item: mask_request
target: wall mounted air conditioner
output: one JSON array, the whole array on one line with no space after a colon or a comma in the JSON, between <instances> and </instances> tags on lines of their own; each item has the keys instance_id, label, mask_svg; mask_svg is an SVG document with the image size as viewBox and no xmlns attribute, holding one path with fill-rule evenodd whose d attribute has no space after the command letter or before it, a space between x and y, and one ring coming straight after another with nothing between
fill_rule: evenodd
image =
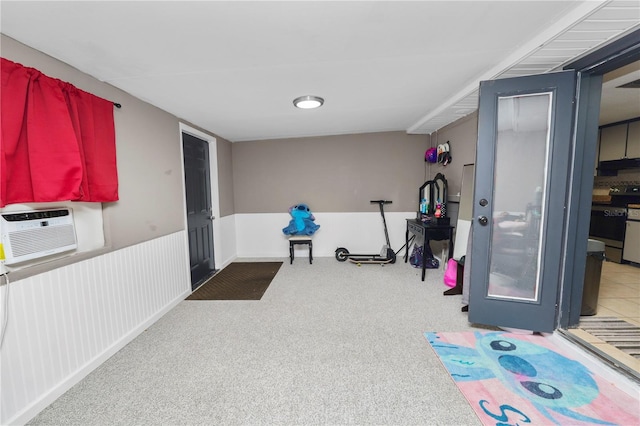
<instances>
[{"instance_id":1,"label":"wall mounted air conditioner","mask_svg":"<svg viewBox=\"0 0 640 426\"><path fill-rule=\"evenodd\" d=\"M9 212L0 214L0 238L3 245L7 265L14 264L47 256L77 249L77 242L72 210L67 208L53 210L37 210L17 212Z\"/></svg>"}]
</instances>

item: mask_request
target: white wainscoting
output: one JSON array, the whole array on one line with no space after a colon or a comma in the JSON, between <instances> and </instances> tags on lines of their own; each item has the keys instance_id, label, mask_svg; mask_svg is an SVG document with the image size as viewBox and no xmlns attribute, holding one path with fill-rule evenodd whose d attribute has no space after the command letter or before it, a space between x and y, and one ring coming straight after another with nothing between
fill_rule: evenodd
<instances>
[{"instance_id":1,"label":"white wainscoting","mask_svg":"<svg viewBox=\"0 0 640 426\"><path fill-rule=\"evenodd\" d=\"M380 213L367 212L365 213L314 213L316 224L320 225L320 229L313 235L313 257L333 257L337 247L346 247L351 253L378 254L385 241L382 219ZM287 226L292 217L287 213L274 213L270 214L236 214L237 257L289 257L287 237L281 230ZM392 248L397 252L405 243L406 219L415 218L416 212L385 212L387 225ZM307 257L307 248L301 245L300 254L297 249L295 256Z\"/></svg>"},{"instance_id":2,"label":"white wainscoting","mask_svg":"<svg viewBox=\"0 0 640 426\"><path fill-rule=\"evenodd\" d=\"M0 424L24 424L134 338L155 321L190 294L190 282L185 243L185 231L176 233L41 274L11 283L9 298L9 321L0 355ZM2 289L2 304L7 291L5 285Z\"/></svg>"},{"instance_id":3,"label":"white wainscoting","mask_svg":"<svg viewBox=\"0 0 640 426\"><path fill-rule=\"evenodd\" d=\"M235 260L237 256L236 231L236 215L230 215L214 220L214 233L220 238L215 238L216 244L214 248L215 252L216 269L222 269Z\"/></svg>"}]
</instances>

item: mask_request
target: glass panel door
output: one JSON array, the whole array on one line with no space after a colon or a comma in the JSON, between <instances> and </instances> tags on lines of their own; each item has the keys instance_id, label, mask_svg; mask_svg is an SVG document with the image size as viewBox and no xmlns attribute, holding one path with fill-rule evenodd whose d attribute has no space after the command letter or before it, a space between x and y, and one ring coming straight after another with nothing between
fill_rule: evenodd
<instances>
[{"instance_id":1,"label":"glass panel door","mask_svg":"<svg viewBox=\"0 0 640 426\"><path fill-rule=\"evenodd\" d=\"M497 126L493 183L494 188L492 216L495 224L492 237L492 249L490 257L490 276L488 290L488 297L539 301L540 291L540 259L542 252L542 235L549 152L550 140L550 115L553 92L531 95L498 97ZM527 166L523 168L520 161L513 161L514 157L526 159Z\"/></svg>"},{"instance_id":2,"label":"glass panel door","mask_svg":"<svg viewBox=\"0 0 640 426\"><path fill-rule=\"evenodd\" d=\"M465 263L470 265L469 306L469 320L474 323L544 332L553 331L556 327L563 252L565 245L563 240L570 167L569 161L572 144L572 135L574 116L575 74L572 70L562 72L482 82L480 86L471 251L471 258Z\"/></svg>"}]
</instances>

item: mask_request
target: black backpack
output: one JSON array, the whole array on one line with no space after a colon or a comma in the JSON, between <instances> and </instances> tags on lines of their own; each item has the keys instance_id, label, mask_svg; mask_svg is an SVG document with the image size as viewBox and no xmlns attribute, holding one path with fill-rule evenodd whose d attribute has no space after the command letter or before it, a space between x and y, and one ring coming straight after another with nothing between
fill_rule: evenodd
<instances>
[{"instance_id":1,"label":"black backpack","mask_svg":"<svg viewBox=\"0 0 640 426\"><path fill-rule=\"evenodd\" d=\"M439 268L439 261L434 256L428 244L425 244L425 252L423 255L423 247L415 244L411 255L409 261L412 266L416 268L422 268L422 260L425 259L425 269L435 269Z\"/></svg>"}]
</instances>

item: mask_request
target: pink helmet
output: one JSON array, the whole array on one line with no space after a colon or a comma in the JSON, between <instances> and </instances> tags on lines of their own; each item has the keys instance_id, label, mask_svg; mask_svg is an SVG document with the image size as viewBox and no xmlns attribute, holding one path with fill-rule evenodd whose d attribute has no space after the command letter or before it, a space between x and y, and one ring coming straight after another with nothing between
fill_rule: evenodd
<instances>
[{"instance_id":1,"label":"pink helmet","mask_svg":"<svg viewBox=\"0 0 640 426\"><path fill-rule=\"evenodd\" d=\"M432 147L432 148L427 149L425 153L425 161L432 163L436 163L438 158L438 156L437 149Z\"/></svg>"}]
</instances>

